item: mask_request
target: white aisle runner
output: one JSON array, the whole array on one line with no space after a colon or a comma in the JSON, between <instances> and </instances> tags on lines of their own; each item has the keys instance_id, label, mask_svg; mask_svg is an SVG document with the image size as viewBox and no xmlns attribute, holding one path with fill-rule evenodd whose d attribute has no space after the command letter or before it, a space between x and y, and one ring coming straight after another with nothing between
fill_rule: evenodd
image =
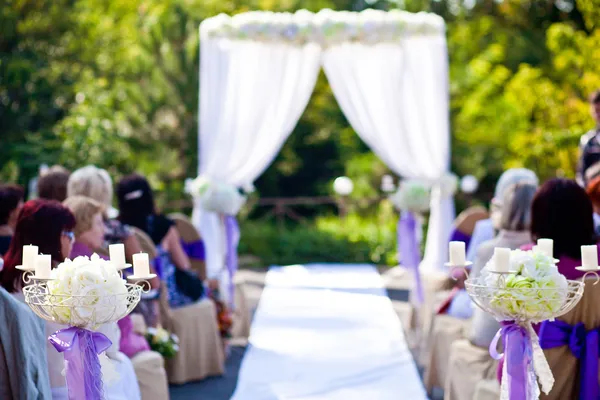
<instances>
[{"instance_id":1,"label":"white aisle runner","mask_svg":"<svg viewBox=\"0 0 600 400\"><path fill-rule=\"evenodd\" d=\"M267 275L265 287L252 325L249 348L242 362L236 390L231 400L418 400L427 398L413 360L406 343L400 323L385 292L381 278L374 267L367 265L346 265L316 264L312 265L271 268Z\"/></svg>"}]
</instances>

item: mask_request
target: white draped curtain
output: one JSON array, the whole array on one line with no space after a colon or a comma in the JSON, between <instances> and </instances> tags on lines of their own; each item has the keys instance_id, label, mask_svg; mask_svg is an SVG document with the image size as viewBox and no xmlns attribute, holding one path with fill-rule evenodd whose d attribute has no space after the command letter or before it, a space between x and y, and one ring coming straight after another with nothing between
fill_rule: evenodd
<instances>
[{"instance_id":1,"label":"white draped curtain","mask_svg":"<svg viewBox=\"0 0 600 400\"><path fill-rule=\"evenodd\" d=\"M203 34L201 27L199 161L199 174L215 182L221 182L241 187L254 182L272 161L297 123L309 100L319 72L321 49L316 43L299 46L243 41L209 37ZM205 244L208 277L217 277L222 273L225 261L225 231L219 215L203 210L196 204L193 219L200 231Z\"/></svg>"},{"instance_id":2,"label":"white draped curtain","mask_svg":"<svg viewBox=\"0 0 600 400\"><path fill-rule=\"evenodd\" d=\"M423 179L432 182L449 172L450 162L450 152L447 50L445 36L441 34L408 36L399 42L378 44L344 43L328 47L323 53L323 64L329 83L342 110L356 132L390 169L402 177ZM421 269L441 269L447 259L447 245L451 233L454 210L452 197L442 198L439 188L433 187L425 255Z\"/></svg>"}]
</instances>

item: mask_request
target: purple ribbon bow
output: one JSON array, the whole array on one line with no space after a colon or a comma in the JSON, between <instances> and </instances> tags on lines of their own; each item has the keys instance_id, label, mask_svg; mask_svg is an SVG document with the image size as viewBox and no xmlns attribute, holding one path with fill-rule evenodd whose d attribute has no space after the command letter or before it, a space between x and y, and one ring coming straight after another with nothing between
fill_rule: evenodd
<instances>
[{"instance_id":1,"label":"purple ribbon bow","mask_svg":"<svg viewBox=\"0 0 600 400\"><path fill-rule=\"evenodd\" d=\"M419 268L420 260L421 262L419 243L417 239L417 222L413 213L411 212L402 212L401 216L398 222L397 231L397 238L400 260L401 264L406 266L412 269L414 274L416 289L416 300L418 304L422 304L424 299L423 290Z\"/></svg>"},{"instance_id":2,"label":"purple ribbon bow","mask_svg":"<svg viewBox=\"0 0 600 400\"><path fill-rule=\"evenodd\" d=\"M200 260L205 260L205 253L204 242L201 240L190 242L186 242L181 239L181 244L184 251L189 258Z\"/></svg>"},{"instance_id":3,"label":"purple ribbon bow","mask_svg":"<svg viewBox=\"0 0 600 400\"><path fill-rule=\"evenodd\" d=\"M530 391L528 384L531 369L533 368L533 351L528 332L526 328L513 322L502 322L503 326L496 334L489 347L490 354L494 359L499 360L504 356L504 361L507 367L509 396L510 400L527 400L527 395ZM505 354L497 353L497 343L502 336Z\"/></svg>"},{"instance_id":4,"label":"purple ribbon bow","mask_svg":"<svg viewBox=\"0 0 600 400\"><path fill-rule=\"evenodd\" d=\"M236 216L225 216L226 242L227 248L226 263L229 274L229 302L232 309L234 308L234 281L233 283L234 276L238 268L238 259L237 250L240 238L240 231Z\"/></svg>"},{"instance_id":5,"label":"purple ribbon bow","mask_svg":"<svg viewBox=\"0 0 600 400\"><path fill-rule=\"evenodd\" d=\"M539 335L541 349L548 349L568 345L571 352L574 356L582 361L582 366L580 370L580 377L581 381L579 399L598 399L600 391L598 383L599 334L598 329L586 330L585 326L582 322L575 325L571 325L563 321L557 320L551 322L546 320L542 324Z\"/></svg>"},{"instance_id":6,"label":"purple ribbon bow","mask_svg":"<svg viewBox=\"0 0 600 400\"><path fill-rule=\"evenodd\" d=\"M66 378L69 400L77 400L81 399L92 400L103 400L103 386L100 362L97 356L110 347L112 343L104 334L76 327L71 327L54 332L48 339L57 351L64 354L66 369Z\"/></svg>"}]
</instances>

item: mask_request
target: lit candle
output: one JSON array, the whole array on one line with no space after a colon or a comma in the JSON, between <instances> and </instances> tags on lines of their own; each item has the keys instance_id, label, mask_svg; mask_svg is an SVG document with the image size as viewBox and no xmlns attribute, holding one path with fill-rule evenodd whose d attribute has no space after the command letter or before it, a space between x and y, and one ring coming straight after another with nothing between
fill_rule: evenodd
<instances>
[{"instance_id":1,"label":"lit candle","mask_svg":"<svg viewBox=\"0 0 600 400\"><path fill-rule=\"evenodd\" d=\"M598 269L598 262L597 245L585 245L581 247L581 253L582 267L589 269Z\"/></svg>"},{"instance_id":2,"label":"lit candle","mask_svg":"<svg viewBox=\"0 0 600 400\"><path fill-rule=\"evenodd\" d=\"M36 261L38 254L38 246L29 245L23 246L23 251L22 268L29 270L35 270L36 266Z\"/></svg>"},{"instance_id":3,"label":"lit candle","mask_svg":"<svg viewBox=\"0 0 600 400\"><path fill-rule=\"evenodd\" d=\"M149 257L147 253L139 253L137 254L133 254L133 258L134 276L137 277L142 278L150 275L149 262Z\"/></svg>"},{"instance_id":4,"label":"lit candle","mask_svg":"<svg viewBox=\"0 0 600 400\"><path fill-rule=\"evenodd\" d=\"M35 272L35 277L38 278L46 279L50 278L51 264L52 260L51 255L41 254L36 257Z\"/></svg>"},{"instance_id":5,"label":"lit candle","mask_svg":"<svg viewBox=\"0 0 600 400\"><path fill-rule=\"evenodd\" d=\"M494 266L496 272L509 272L510 264L510 256L511 250L508 248L494 248Z\"/></svg>"},{"instance_id":6,"label":"lit candle","mask_svg":"<svg viewBox=\"0 0 600 400\"><path fill-rule=\"evenodd\" d=\"M553 257L553 240L551 239L545 239L541 238L543 239L538 239L537 243L537 247L540 252L549 257Z\"/></svg>"},{"instance_id":7,"label":"lit candle","mask_svg":"<svg viewBox=\"0 0 600 400\"><path fill-rule=\"evenodd\" d=\"M109 247L109 252L110 260L118 269L126 264L125 257L125 250L123 244L110 244Z\"/></svg>"},{"instance_id":8,"label":"lit candle","mask_svg":"<svg viewBox=\"0 0 600 400\"><path fill-rule=\"evenodd\" d=\"M450 264L454 266L466 266L465 243L460 241L451 241L449 244L449 252Z\"/></svg>"}]
</instances>

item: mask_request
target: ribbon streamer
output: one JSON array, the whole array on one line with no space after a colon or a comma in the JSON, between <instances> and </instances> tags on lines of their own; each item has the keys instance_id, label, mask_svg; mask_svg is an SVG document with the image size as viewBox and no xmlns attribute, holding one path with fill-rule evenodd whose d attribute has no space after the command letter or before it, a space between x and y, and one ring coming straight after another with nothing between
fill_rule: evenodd
<instances>
[{"instance_id":1,"label":"ribbon streamer","mask_svg":"<svg viewBox=\"0 0 600 400\"><path fill-rule=\"evenodd\" d=\"M421 261L420 254L420 236L417 227L420 227L413 213L406 211L402 213L397 225L397 241L401 264L413 270L416 288L416 298L417 304L422 304L424 300L424 296L419 267Z\"/></svg>"},{"instance_id":2,"label":"ribbon streamer","mask_svg":"<svg viewBox=\"0 0 600 400\"><path fill-rule=\"evenodd\" d=\"M520 400L539 399L539 390L537 382L539 379L544 393L548 394L552 388L554 381L550 368L539 344L537 335L529 322L522 325L512 322L502 322L502 327L496 334L489 347L490 354L495 360L500 360L504 357L502 380L501 399ZM505 353L500 355L497 351L499 338L503 339Z\"/></svg>"},{"instance_id":3,"label":"ribbon streamer","mask_svg":"<svg viewBox=\"0 0 600 400\"><path fill-rule=\"evenodd\" d=\"M110 347L112 343L104 334L77 327L70 327L56 332L49 337L50 342L58 352L64 354L66 370L66 381L68 389L69 400L103 400L103 386L101 368L98 355L105 351Z\"/></svg>"},{"instance_id":4,"label":"ribbon streamer","mask_svg":"<svg viewBox=\"0 0 600 400\"><path fill-rule=\"evenodd\" d=\"M228 290L230 307L233 311L235 307L234 300L234 276L238 269L238 257L237 250L240 238L240 231L236 216L225 216L226 245L227 252L226 257L226 264L229 275Z\"/></svg>"}]
</instances>

